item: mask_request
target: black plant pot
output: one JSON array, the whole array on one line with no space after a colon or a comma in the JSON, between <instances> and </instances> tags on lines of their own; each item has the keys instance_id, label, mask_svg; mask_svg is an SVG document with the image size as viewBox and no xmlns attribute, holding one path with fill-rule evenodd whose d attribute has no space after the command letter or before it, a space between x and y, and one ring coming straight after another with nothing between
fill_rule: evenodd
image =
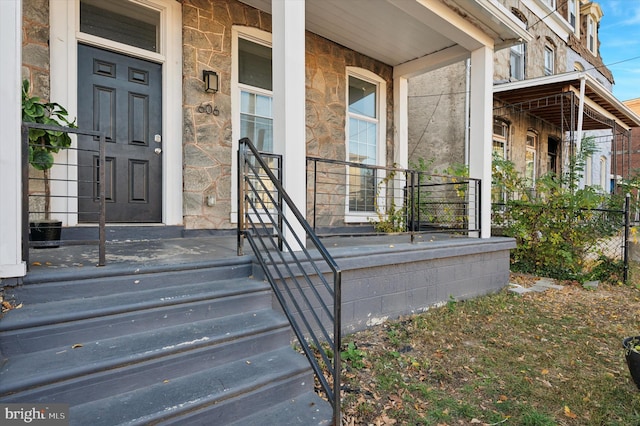
<instances>
[{"instance_id":1,"label":"black plant pot","mask_svg":"<svg viewBox=\"0 0 640 426\"><path fill-rule=\"evenodd\" d=\"M631 375L638 389L640 389L640 353L633 348L632 343L633 341L636 345L640 343L640 336L635 336L633 337L629 337L623 340L623 346L625 349L625 356L628 367Z\"/></svg>"},{"instance_id":2,"label":"black plant pot","mask_svg":"<svg viewBox=\"0 0 640 426\"><path fill-rule=\"evenodd\" d=\"M34 248L52 248L59 247L59 243L61 236L62 222L55 220L43 220L41 221L36 221L30 222L30 240L35 244L32 244Z\"/></svg>"}]
</instances>

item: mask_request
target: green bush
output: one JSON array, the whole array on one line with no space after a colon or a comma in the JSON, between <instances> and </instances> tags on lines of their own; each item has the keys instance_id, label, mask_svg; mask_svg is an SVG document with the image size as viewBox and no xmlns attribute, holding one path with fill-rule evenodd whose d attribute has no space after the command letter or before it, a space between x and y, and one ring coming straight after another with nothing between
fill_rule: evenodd
<instances>
[{"instance_id":1,"label":"green bush","mask_svg":"<svg viewBox=\"0 0 640 426\"><path fill-rule=\"evenodd\" d=\"M622 209L621 198L607 194L592 187L579 188L578 184L583 172L586 158L595 152L595 145L592 138L584 138L580 152L569 163L569 172L564 175L547 174L537 179L533 187L516 171L514 164L495 155L493 161L493 225L501 229L503 235L515 237L518 245L511 253L512 270L560 279L575 279L582 281L588 278L590 266L602 264L601 253L589 256L604 238L612 236L622 228L624 222L612 221L601 209ZM594 255L598 261L589 261ZM598 276L604 275L600 269Z\"/></svg>"}]
</instances>

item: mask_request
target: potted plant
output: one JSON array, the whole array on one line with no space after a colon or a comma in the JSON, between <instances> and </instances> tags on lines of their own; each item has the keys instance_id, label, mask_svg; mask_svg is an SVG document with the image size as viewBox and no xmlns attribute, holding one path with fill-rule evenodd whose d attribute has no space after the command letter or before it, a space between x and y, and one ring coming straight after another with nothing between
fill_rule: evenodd
<instances>
[{"instance_id":1,"label":"potted plant","mask_svg":"<svg viewBox=\"0 0 640 426\"><path fill-rule=\"evenodd\" d=\"M623 340L623 346L625 350L625 356L628 367L632 377L639 390L640 388L640 336L632 336L634 337L629 337Z\"/></svg>"},{"instance_id":2,"label":"potted plant","mask_svg":"<svg viewBox=\"0 0 640 426\"><path fill-rule=\"evenodd\" d=\"M62 131L38 129L30 128L29 133L29 146L28 157L30 165L35 169L43 172L44 198L44 220L34 220L30 222L30 238L34 241L59 241L62 222L51 219L51 207L50 170L54 163L54 154L71 146L71 139L67 133ZM67 110L57 103L49 102L42 102L39 97L31 96L29 81L25 79L22 85L22 121L27 122L76 128L75 120L69 121ZM58 247L56 243L44 245L48 247Z\"/></svg>"}]
</instances>

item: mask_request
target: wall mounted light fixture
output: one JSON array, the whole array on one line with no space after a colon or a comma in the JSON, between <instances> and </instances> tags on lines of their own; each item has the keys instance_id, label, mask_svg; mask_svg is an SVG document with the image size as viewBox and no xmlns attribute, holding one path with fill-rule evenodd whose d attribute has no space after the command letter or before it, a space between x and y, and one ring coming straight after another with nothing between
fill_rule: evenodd
<instances>
[{"instance_id":1,"label":"wall mounted light fixture","mask_svg":"<svg viewBox=\"0 0 640 426\"><path fill-rule=\"evenodd\" d=\"M205 92L210 93L216 93L219 88L219 80L218 75L215 71L203 70L203 79L205 88Z\"/></svg>"}]
</instances>

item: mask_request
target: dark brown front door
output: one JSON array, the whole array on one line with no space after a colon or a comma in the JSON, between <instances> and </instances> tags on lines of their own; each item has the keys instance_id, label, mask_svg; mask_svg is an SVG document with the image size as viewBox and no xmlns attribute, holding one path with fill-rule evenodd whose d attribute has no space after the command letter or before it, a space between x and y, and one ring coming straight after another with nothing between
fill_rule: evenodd
<instances>
[{"instance_id":1,"label":"dark brown front door","mask_svg":"<svg viewBox=\"0 0 640 426\"><path fill-rule=\"evenodd\" d=\"M114 223L149 223L162 221L162 150L161 65L89 46L79 45L78 52L78 126L82 129L91 129L106 132L106 187L106 221ZM96 152L82 149L97 149L98 143L96 139L86 136L78 138L78 179L79 203L78 210L80 222L97 222L99 186L95 184L99 166Z\"/></svg>"}]
</instances>

